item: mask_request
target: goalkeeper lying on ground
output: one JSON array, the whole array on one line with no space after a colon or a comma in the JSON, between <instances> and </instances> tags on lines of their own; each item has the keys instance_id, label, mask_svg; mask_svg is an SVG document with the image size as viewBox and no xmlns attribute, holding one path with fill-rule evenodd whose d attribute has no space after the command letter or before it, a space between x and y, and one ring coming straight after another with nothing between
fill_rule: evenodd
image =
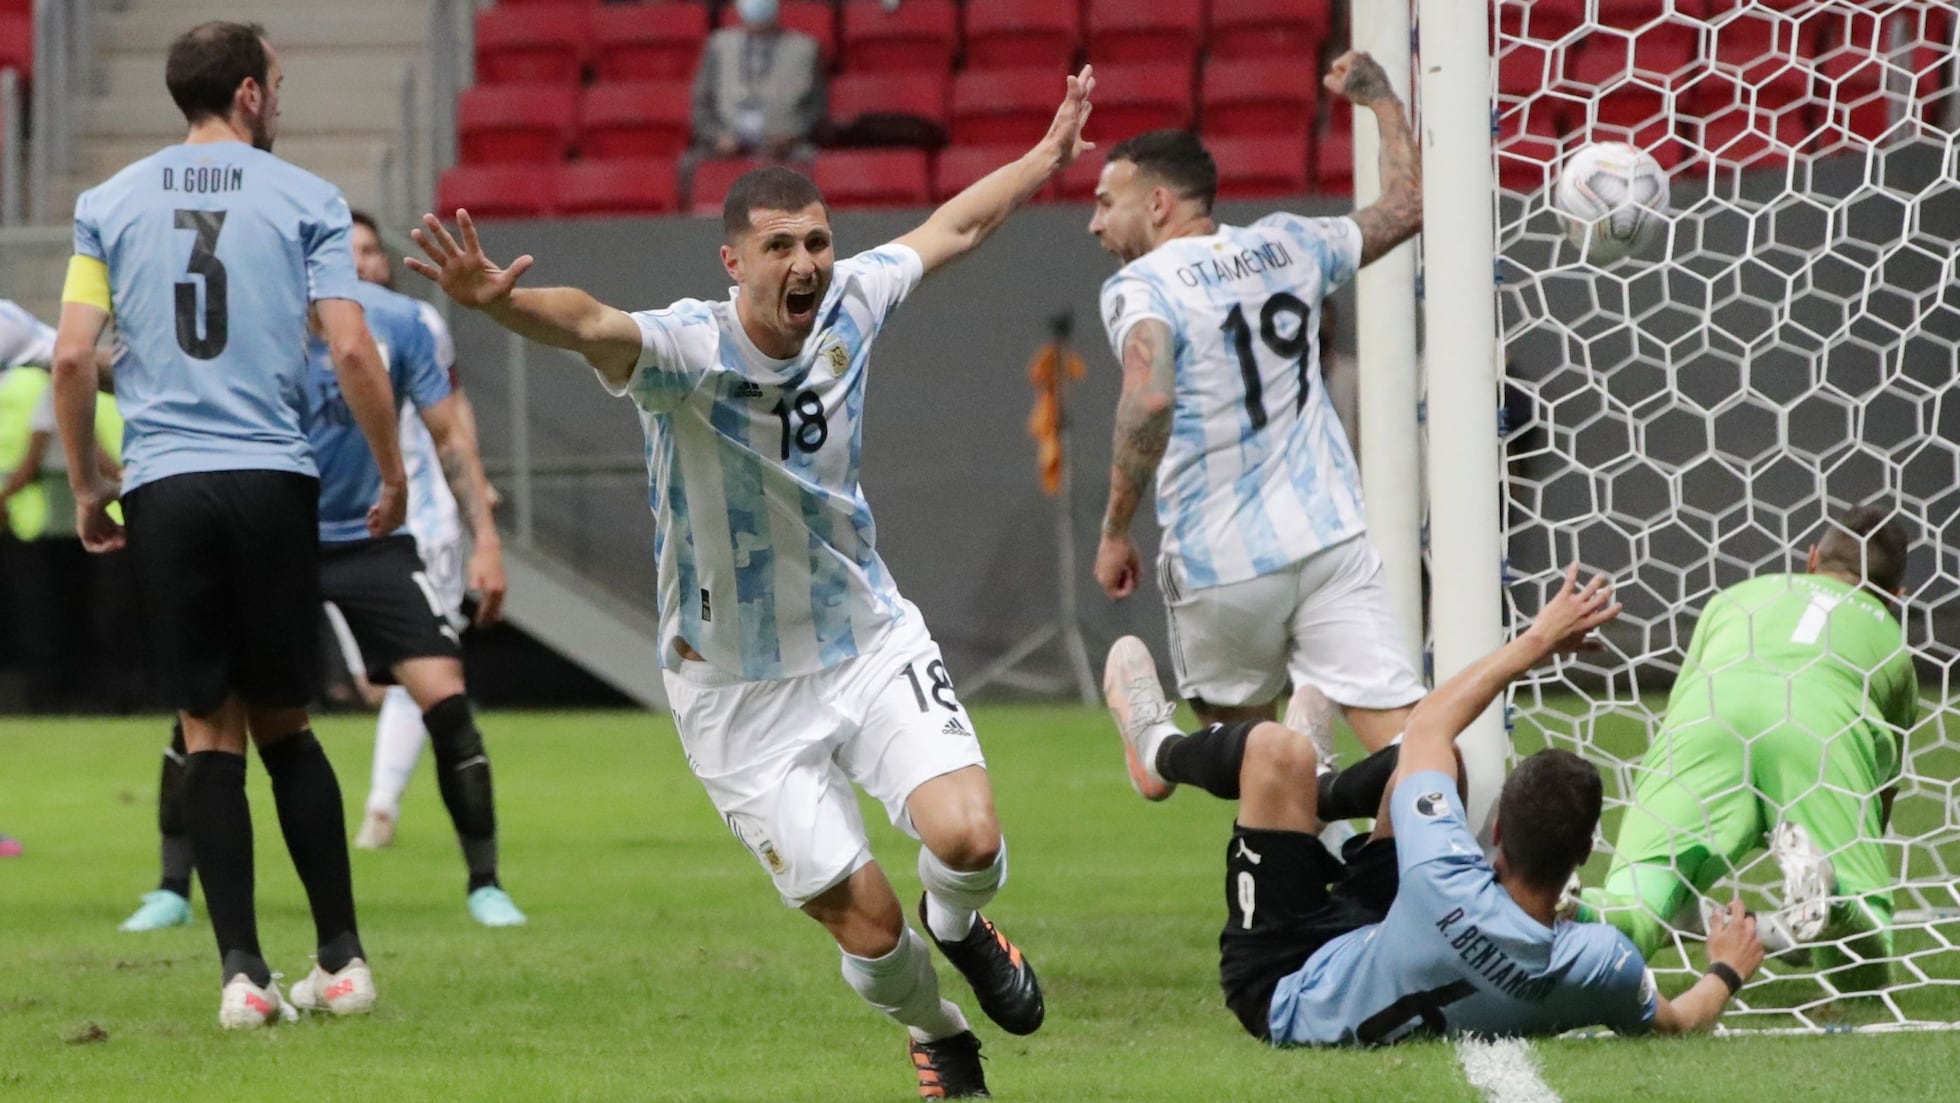
<instances>
[{"instance_id":1,"label":"goalkeeper lying on ground","mask_svg":"<svg viewBox=\"0 0 1960 1103\"><path fill-rule=\"evenodd\" d=\"M1841 515L1808 554L1807 574L1770 574L1734 586L1712 597L1699 620L1664 718L1641 767L1604 888L1585 891L1575 918L1612 922L1648 957L1664 943L1677 914L1766 841L1784 874L1784 906L1762 922L1762 939L1771 952L1828 937L1827 966L1844 961L1845 946L1864 959L1889 957L1893 874L1881 845L1901 760L1901 738L1917 717L1917 680L1900 624L1886 601L1900 596L1908 539L1905 528L1884 509L1863 505Z\"/></svg>"}]
</instances>

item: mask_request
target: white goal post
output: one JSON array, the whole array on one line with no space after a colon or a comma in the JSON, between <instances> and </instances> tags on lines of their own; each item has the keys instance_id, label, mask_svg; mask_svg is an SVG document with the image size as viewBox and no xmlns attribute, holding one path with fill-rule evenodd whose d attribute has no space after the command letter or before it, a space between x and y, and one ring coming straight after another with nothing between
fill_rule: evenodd
<instances>
[{"instance_id":1,"label":"white goal post","mask_svg":"<svg viewBox=\"0 0 1960 1103\"><path fill-rule=\"evenodd\" d=\"M1627 608L1601 655L1539 672L1466 738L1474 813L1493 802L1510 726L1589 756L1608 774L1609 825L1616 822L1700 609L1713 593L1756 574L1803 569L1801 553L1838 509L1868 501L1892 502L1914 530L1903 619L1920 674L1923 719L1904 739L1900 792L1885 850L1896 875L1895 951L1883 984L1860 989L1833 974L1773 960L1726 1020L1730 1030L1960 1029L1960 726L1951 713L1960 602L1960 153L1953 0L1418 0L1417 107L1426 181L1423 265L1431 619L1439 681L1521 626L1572 558L1613 575ZM1664 244L1616 265L1592 267L1564 240L1548 199L1562 157L1589 141L1627 141L1652 153L1670 175L1671 207ZM1699 938L1684 933L1656 958L1657 972L1685 979L1699 957ZM1756 900L1774 868L1759 851L1732 875Z\"/></svg>"}]
</instances>

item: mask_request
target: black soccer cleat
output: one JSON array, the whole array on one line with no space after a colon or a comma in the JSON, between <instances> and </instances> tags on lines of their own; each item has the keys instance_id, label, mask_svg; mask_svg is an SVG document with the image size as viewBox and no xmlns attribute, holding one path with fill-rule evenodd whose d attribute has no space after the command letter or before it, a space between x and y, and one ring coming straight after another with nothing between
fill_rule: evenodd
<instances>
[{"instance_id":1,"label":"black soccer cleat","mask_svg":"<svg viewBox=\"0 0 1960 1103\"><path fill-rule=\"evenodd\" d=\"M911 1041L910 1055L917 1074L920 1098L930 1100L964 1098L992 1098L985 1083L980 1054L980 1042L970 1030L931 1042Z\"/></svg>"},{"instance_id":2,"label":"black soccer cleat","mask_svg":"<svg viewBox=\"0 0 1960 1103\"><path fill-rule=\"evenodd\" d=\"M922 895L919 907L920 926L971 985L982 1011L1003 1030L1016 1035L1032 1034L1043 1024L1045 1005L1036 973L1020 951L982 915L977 915L968 936L953 942L939 940L926 921L926 898Z\"/></svg>"}]
</instances>

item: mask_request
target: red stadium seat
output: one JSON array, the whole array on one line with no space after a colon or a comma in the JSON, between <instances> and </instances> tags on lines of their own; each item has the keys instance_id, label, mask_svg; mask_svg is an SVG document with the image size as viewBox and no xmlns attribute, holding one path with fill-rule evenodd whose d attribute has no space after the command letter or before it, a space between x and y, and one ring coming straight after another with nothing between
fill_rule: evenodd
<instances>
[{"instance_id":1,"label":"red stadium seat","mask_svg":"<svg viewBox=\"0 0 1960 1103\"><path fill-rule=\"evenodd\" d=\"M995 170L1018 159L1027 152L1027 144L1012 144L980 146L954 146L941 151L934 162L933 191L935 200L946 200Z\"/></svg>"},{"instance_id":2,"label":"red stadium seat","mask_svg":"<svg viewBox=\"0 0 1960 1103\"><path fill-rule=\"evenodd\" d=\"M589 160L563 166L557 174L555 210L561 214L663 214L672 212L679 206L675 167L673 160L657 159Z\"/></svg>"},{"instance_id":3,"label":"red stadium seat","mask_svg":"<svg viewBox=\"0 0 1960 1103\"><path fill-rule=\"evenodd\" d=\"M1204 74L1202 101L1206 133L1220 135L1309 133L1316 115L1319 76L1314 67L1302 64L1296 59L1264 58L1223 63L1213 59Z\"/></svg>"},{"instance_id":4,"label":"red stadium seat","mask_svg":"<svg viewBox=\"0 0 1960 1103\"><path fill-rule=\"evenodd\" d=\"M520 163L550 163L562 160L570 147L578 93L572 86L550 85L484 85L465 91L458 104L457 126L461 159L468 164Z\"/></svg>"},{"instance_id":5,"label":"red stadium seat","mask_svg":"<svg viewBox=\"0 0 1960 1103\"><path fill-rule=\"evenodd\" d=\"M1866 50L1852 48L1839 50L1824 57L1817 66L1818 95L1826 105L1823 123L1827 131L1823 139L1828 144L1850 135L1871 139L1885 134L1892 125L1891 114L1892 101L1886 91L1886 69L1882 58Z\"/></svg>"},{"instance_id":6,"label":"red stadium seat","mask_svg":"<svg viewBox=\"0 0 1960 1103\"><path fill-rule=\"evenodd\" d=\"M929 203L931 194L927 156L924 152L913 150L866 150L862 151L829 151L819 154L815 163L815 181L828 202L837 207L879 207L922 206Z\"/></svg>"},{"instance_id":7,"label":"red stadium seat","mask_svg":"<svg viewBox=\"0 0 1960 1103\"><path fill-rule=\"evenodd\" d=\"M1203 0L1089 0L1088 59L1099 66L1117 62L1164 62L1192 66L1203 39Z\"/></svg>"},{"instance_id":8,"label":"red stadium seat","mask_svg":"<svg viewBox=\"0 0 1960 1103\"><path fill-rule=\"evenodd\" d=\"M691 78L697 68L708 32L708 7L693 3L661 3L650 5L607 6L595 10L590 18L595 68L599 80L618 82Z\"/></svg>"},{"instance_id":9,"label":"red stadium seat","mask_svg":"<svg viewBox=\"0 0 1960 1103\"><path fill-rule=\"evenodd\" d=\"M687 149L691 136L691 82L683 80L596 84L585 90L580 106L577 144L583 157L610 159L649 158L673 158Z\"/></svg>"},{"instance_id":10,"label":"red stadium seat","mask_svg":"<svg viewBox=\"0 0 1960 1103\"><path fill-rule=\"evenodd\" d=\"M1330 29L1330 3L1303 3L1299 0L1215 0L1210 11L1209 56L1211 61L1257 57L1284 57L1310 69Z\"/></svg>"},{"instance_id":11,"label":"red stadium seat","mask_svg":"<svg viewBox=\"0 0 1960 1103\"><path fill-rule=\"evenodd\" d=\"M582 5L531 6L482 10L475 19L476 75L480 83L552 82L570 84L579 81L587 48L587 11Z\"/></svg>"},{"instance_id":12,"label":"red stadium seat","mask_svg":"<svg viewBox=\"0 0 1960 1103\"><path fill-rule=\"evenodd\" d=\"M841 144L857 146L917 146L935 148L945 143L948 131L948 77L942 72L883 72L847 73L831 81L829 92L829 114L835 137Z\"/></svg>"},{"instance_id":13,"label":"red stadium seat","mask_svg":"<svg viewBox=\"0 0 1960 1103\"><path fill-rule=\"evenodd\" d=\"M1682 94L1687 107L1680 124L1691 145L1720 163L1758 168L1780 165L1811 143L1813 132L1808 122L1801 91L1785 86L1771 86L1750 90L1722 73L1710 72L1698 77Z\"/></svg>"},{"instance_id":14,"label":"red stadium seat","mask_svg":"<svg viewBox=\"0 0 1960 1103\"><path fill-rule=\"evenodd\" d=\"M1497 119L1498 131L1495 136L1498 175L1502 187L1518 191L1532 192L1551 185L1559 168L1561 137L1549 113L1535 110L1533 106L1501 113Z\"/></svg>"},{"instance_id":15,"label":"red stadium seat","mask_svg":"<svg viewBox=\"0 0 1960 1103\"><path fill-rule=\"evenodd\" d=\"M1497 9L1501 28L1504 37L1543 43L1555 42L1579 26L1585 17L1585 0L1536 0L1532 4L1513 1Z\"/></svg>"},{"instance_id":16,"label":"red stadium seat","mask_svg":"<svg viewBox=\"0 0 1960 1103\"><path fill-rule=\"evenodd\" d=\"M597 7L601 0L497 0L499 7Z\"/></svg>"},{"instance_id":17,"label":"red stadium seat","mask_svg":"<svg viewBox=\"0 0 1960 1103\"><path fill-rule=\"evenodd\" d=\"M1080 7L1070 0L986 0L965 5L965 65L973 69L1070 68L1081 41Z\"/></svg>"},{"instance_id":18,"label":"red stadium seat","mask_svg":"<svg viewBox=\"0 0 1960 1103\"><path fill-rule=\"evenodd\" d=\"M447 220L459 208L466 209L476 219L524 218L543 217L551 212L554 167L462 166L445 172L438 187L438 208Z\"/></svg>"},{"instance_id":19,"label":"red stadium seat","mask_svg":"<svg viewBox=\"0 0 1960 1103\"><path fill-rule=\"evenodd\" d=\"M1287 136L1207 138L1207 144L1218 164L1221 195L1229 198L1301 195L1308 190L1308 140L1305 133Z\"/></svg>"},{"instance_id":20,"label":"red stadium seat","mask_svg":"<svg viewBox=\"0 0 1960 1103\"><path fill-rule=\"evenodd\" d=\"M1074 161L1052 184L1048 194L1054 200L1073 202L1093 199L1106 158L1092 154Z\"/></svg>"},{"instance_id":21,"label":"red stadium seat","mask_svg":"<svg viewBox=\"0 0 1960 1103\"><path fill-rule=\"evenodd\" d=\"M734 181L747 172L771 163L765 160L749 158L706 159L694 167L686 198L687 211L694 215L719 216L727 193Z\"/></svg>"},{"instance_id":22,"label":"red stadium seat","mask_svg":"<svg viewBox=\"0 0 1960 1103\"><path fill-rule=\"evenodd\" d=\"M950 71L958 46L957 13L952 0L906 0L895 11L888 11L876 0L845 0L842 23L842 42L845 70L854 72L879 71Z\"/></svg>"},{"instance_id":23,"label":"red stadium seat","mask_svg":"<svg viewBox=\"0 0 1960 1103\"><path fill-rule=\"evenodd\" d=\"M1095 109L1090 125L1097 133L1117 140L1157 128L1189 128L1193 122L1192 71L1188 65L1173 63L1136 63L1098 67L1096 74Z\"/></svg>"},{"instance_id":24,"label":"red stadium seat","mask_svg":"<svg viewBox=\"0 0 1960 1103\"><path fill-rule=\"evenodd\" d=\"M31 15L35 7L35 0L0 0L0 15Z\"/></svg>"},{"instance_id":25,"label":"red stadium seat","mask_svg":"<svg viewBox=\"0 0 1960 1103\"><path fill-rule=\"evenodd\" d=\"M1315 190L1324 194L1351 194L1353 187L1354 136L1350 130L1322 134L1315 144Z\"/></svg>"},{"instance_id":26,"label":"red stadium seat","mask_svg":"<svg viewBox=\"0 0 1960 1103\"><path fill-rule=\"evenodd\" d=\"M783 0L779 7L778 24L785 29L807 34L816 39L826 66L834 65L837 51L837 18L835 9L829 0ZM720 8L717 26L724 27L738 25L740 21L733 3Z\"/></svg>"},{"instance_id":27,"label":"red stadium seat","mask_svg":"<svg viewBox=\"0 0 1960 1103\"><path fill-rule=\"evenodd\" d=\"M996 71L965 71L954 77L951 104L953 142L958 145L1022 144L1024 148L1041 138L1046 131L1065 92L1066 77L1053 69ZM1089 126L1100 132L1102 98L1098 91L1096 112Z\"/></svg>"}]
</instances>

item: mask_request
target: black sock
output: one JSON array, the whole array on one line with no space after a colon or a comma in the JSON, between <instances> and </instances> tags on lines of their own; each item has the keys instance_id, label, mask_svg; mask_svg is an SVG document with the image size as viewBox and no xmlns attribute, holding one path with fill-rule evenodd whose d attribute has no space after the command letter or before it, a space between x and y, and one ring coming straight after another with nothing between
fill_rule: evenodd
<instances>
[{"instance_id":1,"label":"black sock","mask_svg":"<svg viewBox=\"0 0 1960 1103\"><path fill-rule=\"evenodd\" d=\"M249 805L245 790L246 763L242 755L219 751L203 751L186 755L184 783L185 825L197 857L197 871L223 964L223 980L242 972L260 986L270 982L270 971L263 959L258 942L254 904L253 840Z\"/></svg>"},{"instance_id":2,"label":"black sock","mask_svg":"<svg viewBox=\"0 0 1960 1103\"><path fill-rule=\"evenodd\" d=\"M158 888L188 899L193 871L193 853L186 824L184 782L187 752L182 727L179 723L174 725L171 743L163 754L159 793L159 828L161 839L161 875Z\"/></svg>"},{"instance_id":3,"label":"black sock","mask_svg":"<svg viewBox=\"0 0 1960 1103\"><path fill-rule=\"evenodd\" d=\"M283 837L310 902L323 967L335 972L339 966L327 964L326 947L351 942L353 956L360 955L342 798L334 771L310 728L259 749L271 781Z\"/></svg>"},{"instance_id":4,"label":"black sock","mask_svg":"<svg viewBox=\"0 0 1960 1103\"><path fill-rule=\"evenodd\" d=\"M458 694L440 702L425 712L424 720L435 758L439 789L458 836L469 873L468 891L499 884L494 798L490 764L467 697Z\"/></svg>"},{"instance_id":5,"label":"black sock","mask_svg":"<svg viewBox=\"0 0 1960 1103\"><path fill-rule=\"evenodd\" d=\"M1372 816L1379 811L1382 796L1399 763L1399 745L1391 745L1342 770L1321 776L1318 793L1317 814L1323 820L1330 821Z\"/></svg>"},{"instance_id":6,"label":"black sock","mask_svg":"<svg viewBox=\"0 0 1960 1103\"><path fill-rule=\"evenodd\" d=\"M1249 733L1259 722L1249 721L1230 724L1215 724L1192 734L1166 737L1160 745L1155 757L1156 770L1167 782L1196 785L1223 800L1237 800L1240 796L1240 774Z\"/></svg>"}]
</instances>

